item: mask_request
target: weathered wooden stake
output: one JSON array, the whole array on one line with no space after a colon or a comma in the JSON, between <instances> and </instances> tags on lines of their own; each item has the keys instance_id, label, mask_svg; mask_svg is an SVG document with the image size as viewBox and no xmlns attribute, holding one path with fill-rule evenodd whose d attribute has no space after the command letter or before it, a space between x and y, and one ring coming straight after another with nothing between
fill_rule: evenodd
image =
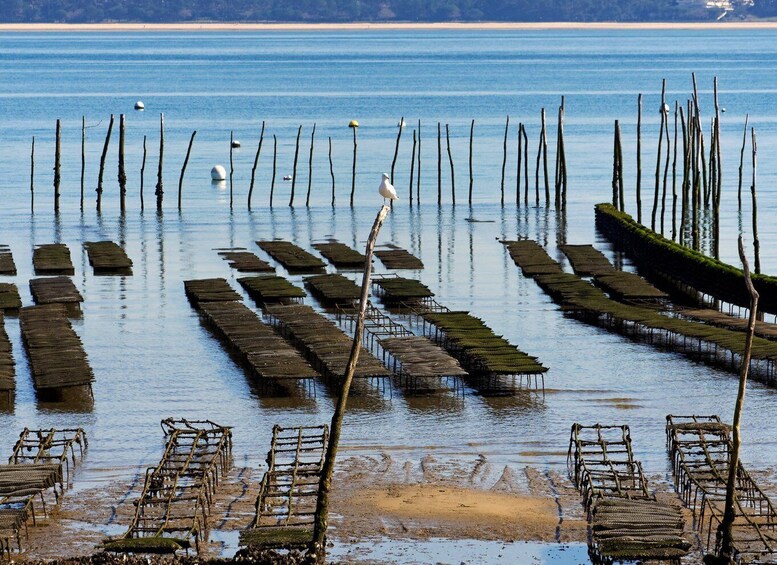
<instances>
[{"instance_id":1,"label":"weathered wooden stake","mask_svg":"<svg viewBox=\"0 0 777 565\"><path fill-rule=\"evenodd\" d=\"M684 114L683 107L679 106L680 118L683 140L683 168L681 188L682 197L681 206L679 234L678 240L681 245L685 245L685 240L686 218L688 210L688 197L690 182L690 140L689 133Z\"/></svg>"},{"instance_id":2,"label":"weathered wooden stake","mask_svg":"<svg viewBox=\"0 0 777 565\"><path fill-rule=\"evenodd\" d=\"M666 150L664 164L661 204L660 219L660 232L662 236L664 233L664 224L666 204L667 187L668 175L670 163L670 153L671 147L669 129L669 113L668 106L663 106L662 109L664 126L664 130L666 146Z\"/></svg>"},{"instance_id":3,"label":"weathered wooden stake","mask_svg":"<svg viewBox=\"0 0 777 565\"><path fill-rule=\"evenodd\" d=\"M416 132L414 129L413 134L413 141L411 157L410 179L409 182L409 204L412 205L413 201L413 184L414 176L416 148L417 142Z\"/></svg>"},{"instance_id":4,"label":"weathered wooden stake","mask_svg":"<svg viewBox=\"0 0 777 565\"><path fill-rule=\"evenodd\" d=\"M120 197L120 210L123 214L126 210L126 182L127 180L125 168L124 152L125 140L125 114L120 114L119 137L119 147L118 178Z\"/></svg>"},{"instance_id":5,"label":"weathered wooden stake","mask_svg":"<svg viewBox=\"0 0 777 565\"><path fill-rule=\"evenodd\" d=\"M350 199L350 205L352 208L354 204L355 186L356 173L357 161L357 132L358 126L351 126L353 130L353 151L352 174L352 185Z\"/></svg>"},{"instance_id":6,"label":"weathered wooden stake","mask_svg":"<svg viewBox=\"0 0 777 565\"><path fill-rule=\"evenodd\" d=\"M618 198L621 212L625 211L624 177L623 170L622 134L619 122L616 122L617 158L618 168L617 174L618 184Z\"/></svg>"},{"instance_id":7,"label":"weathered wooden stake","mask_svg":"<svg viewBox=\"0 0 777 565\"><path fill-rule=\"evenodd\" d=\"M144 209L144 193L143 195L144 187L144 175L146 163L147 153L147 137L148 136L144 135L143 142L143 152L142 163L140 173L140 199L141 211L145 210Z\"/></svg>"},{"instance_id":8,"label":"weathered wooden stake","mask_svg":"<svg viewBox=\"0 0 777 565\"><path fill-rule=\"evenodd\" d=\"M469 143L469 181L468 202L471 206L472 202L472 196L474 179L473 176L473 146L474 128L475 122L474 118L471 122L470 134Z\"/></svg>"},{"instance_id":9,"label":"weathered wooden stake","mask_svg":"<svg viewBox=\"0 0 777 565\"><path fill-rule=\"evenodd\" d=\"M523 124L519 121L518 130L517 162L516 189L516 206L520 207L521 197L521 179L522 167L521 169L522 162Z\"/></svg>"},{"instance_id":10,"label":"weathered wooden stake","mask_svg":"<svg viewBox=\"0 0 777 565\"><path fill-rule=\"evenodd\" d=\"M293 164L292 182L289 206L293 208L293 204L295 195L295 188L297 176L297 170L299 151L299 146L301 133L302 129L302 125L300 125L298 131L297 138L296 136L295 154Z\"/></svg>"},{"instance_id":11,"label":"weathered wooden stake","mask_svg":"<svg viewBox=\"0 0 777 565\"><path fill-rule=\"evenodd\" d=\"M660 113L661 117L658 144L656 165L654 194L651 218L651 230L656 232L656 218L658 207L660 183L662 148L666 118L666 114L664 110L665 106L665 101L666 79L662 79L662 85L661 104Z\"/></svg>"},{"instance_id":12,"label":"weathered wooden stake","mask_svg":"<svg viewBox=\"0 0 777 565\"><path fill-rule=\"evenodd\" d=\"M160 145L156 187L155 191L157 206L157 210L161 211L162 207L164 191L163 188L163 168L164 146L164 114L160 112Z\"/></svg>"},{"instance_id":13,"label":"weathered wooden stake","mask_svg":"<svg viewBox=\"0 0 777 565\"><path fill-rule=\"evenodd\" d=\"M418 164L416 176L416 201L420 206L420 196L421 174L421 121L419 118L418 123Z\"/></svg>"},{"instance_id":14,"label":"weathered wooden stake","mask_svg":"<svg viewBox=\"0 0 777 565\"><path fill-rule=\"evenodd\" d=\"M101 210L101 201L103 190L103 184L104 168L114 121L114 116L111 114L109 125L106 136L100 162L100 166L98 175L97 198L96 208L99 213Z\"/></svg>"},{"instance_id":15,"label":"weathered wooden stake","mask_svg":"<svg viewBox=\"0 0 777 565\"><path fill-rule=\"evenodd\" d=\"M377 215L368 239L365 253L366 257L361 290L359 309L354 333L353 342L342 385L331 423L327 449L322 468L315 517L313 536L310 551L317 563L324 563L326 559L326 533L328 525L329 495L331 488L343 419L345 414L349 392L362 344L364 324L369 294L372 258L375 243L382 224L391 207L384 204Z\"/></svg>"},{"instance_id":16,"label":"weathered wooden stake","mask_svg":"<svg viewBox=\"0 0 777 565\"><path fill-rule=\"evenodd\" d=\"M504 204L505 173L507 158L507 146L509 127L509 115L507 115L504 135L503 148L503 158L501 172L501 179L500 192L501 196L500 200L502 207Z\"/></svg>"},{"instance_id":17,"label":"weathered wooden stake","mask_svg":"<svg viewBox=\"0 0 777 565\"><path fill-rule=\"evenodd\" d=\"M390 181L393 185L394 181L394 175L395 167L398 156L400 141L404 123L404 117L401 117L400 121L397 127L398 131L395 145L395 149L392 161L390 177Z\"/></svg>"},{"instance_id":18,"label":"weathered wooden stake","mask_svg":"<svg viewBox=\"0 0 777 565\"><path fill-rule=\"evenodd\" d=\"M746 115L745 123L743 133L743 140L740 153L739 175L738 182L738 209L741 210L742 203L742 199L741 195L742 191L743 173L743 165L746 142L747 138L748 124L749 114Z\"/></svg>"},{"instance_id":19,"label":"weathered wooden stake","mask_svg":"<svg viewBox=\"0 0 777 565\"><path fill-rule=\"evenodd\" d=\"M273 201L275 181L276 180L277 160L277 138L275 134L273 136L273 163L271 183L270 196L269 204L272 208Z\"/></svg>"},{"instance_id":20,"label":"weathered wooden stake","mask_svg":"<svg viewBox=\"0 0 777 565\"><path fill-rule=\"evenodd\" d=\"M611 187L612 185L612 206L621 211L621 206L619 202L618 179L619 166L618 163L619 156L618 147L618 136L619 124L618 120L615 120L613 136L613 165Z\"/></svg>"},{"instance_id":21,"label":"weathered wooden stake","mask_svg":"<svg viewBox=\"0 0 777 565\"><path fill-rule=\"evenodd\" d=\"M543 107L541 111L542 132L541 136L542 148L542 155L544 176L545 198L546 206L550 205L549 175L548 164L548 157L547 152L548 148L545 110Z\"/></svg>"},{"instance_id":22,"label":"weathered wooden stake","mask_svg":"<svg viewBox=\"0 0 777 565\"><path fill-rule=\"evenodd\" d=\"M737 495L736 491L739 467L739 458L741 445L740 426L741 417L743 410L751 355L752 345L757 317L759 294L753 286L741 234L738 241L739 256L742 262L746 287L750 296L750 305L744 353L740 370L740 376L737 396L732 423L732 447L728 463L728 473L723 518L718 528L718 534L721 540L720 556L725 563L734 563L734 554L732 528L736 516L734 508L736 504Z\"/></svg>"},{"instance_id":23,"label":"weathered wooden stake","mask_svg":"<svg viewBox=\"0 0 777 565\"><path fill-rule=\"evenodd\" d=\"M447 150L449 161L451 173L451 191L452 203L454 206L456 202L455 193L455 181L454 166L451 149L450 143L449 130L449 126L450 125L446 124L446 136Z\"/></svg>"},{"instance_id":24,"label":"weathered wooden stake","mask_svg":"<svg viewBox=\"0 0 777 565\"><path fill-rule=\"evenodd\" d=\"M672 158L672 241L675 241L677 232L676 214L677 212L677 173L677 156L678 152L677 148L678 142L678 123L679 103L676 99L675 103L674 120L673 160Z\"/></svg>"},{"instance_id":25,"label":"weathered wooden stake","mask_svg":"<svg viewBox=\"0 0 777 565\"><path fill-rule=\"evenodd\" d=\"M524 177L524 202L526 206L528 206L529 194L529 172L528 165L529 167L528 154L528 137L525 125L522 128L523 135Z\"/></svg>"},{"instance_id":26,"label":"weathered wooden stake","mask_svg":"<svg viewBox=\"0 0 777 565\"><path fill-rule=\"evenodd\" d=\"M35 157L35 138L33 135L31 146L31 159L30 182L31 204L31 212L34 212L34 179Z\"/></svg>"},{"instance_id":27,"label":"weathered wooden stake","mask_svg":"<svg viewBox=\"0 0 777 565\"><path fill-rule=\"evenodd\" d=\"M193 144L197 132L198 131L194 130L190 138L186 155L182 167L179 179L178 192L178 209L181 210L182 206L182 190L184 177L186 168L188 164Z\"/></svg>"},{"instance_id":28,"label":"weathered wooden stake","mask_svg":"<svg viewBox=\"0 0 777 565\"><path fill-rule=\"evenodd\" d=\"M59 211L60 188L61 178L61 120L57 119L56 123L55 144L55 154L54 177L53 181L54 187L54 207L55 213Z\"/></svg>"},{"instance_id":29,"label":"weathered wooden stake","mask_svg":"<svg viewBox=\"0 0 777 565\"><path fill-rule=\"evenodd\" d=\"M642 93L638 93L638 108L637 131L637 167L636 190L637 219L638 223L642 223L641 204L641 183L642 179L641 136L642 108Z\"/></svg>"},{"instance_id":30,"label":"weathered wooden stake","mask_svg":"<svg viewBox=\"0 0 777 565\"><path fill-rule=\"evenodd\" d=\"M309 155L308 179L308 183L306 199L306 207L309 207L311 190L312 184L312 168L314 148L314 143L316 127L316 123L314 123L311 136L310 150Z\"/></svg>"},{"instance_id":31,"label":"weathered wooden stake","mask_svg":"<svg viewBox=\"0 0 777 565\"><path fill-rule=\"evenodd\" d=\"M438 148L437 155L437 199L438 207L441 203L441 187L442 183L441 170L441 161L442 157L441 148L441 125L438 121L437 128L437 150Z\"/></svg>"},{"instance_id":32,"label":"weathered wooden stake","mask_svg":"<svg viewBox=\"0 0 777 565\"><path fill-rule=\"evenodd\" d=\"M252 196L254 187L256 171L258 166L259 161L262 147L265 128L265 121L263 120L261 129L259 142L252 169L248 197L248 208L250 211L252 204Z\"/></svg>"},{"instance_id":33,"label":"weathered wooden stake","mask_svg":"<svg viewBox=\"0 0 777 565\"><path fill-rule=\"evenodd\" d=\"M332 151L332 140L330 135L328 138L328 148L329 166L332 185L332 193L331 204L334 208L335 204L335 177L333 168Z\"/></svg>"},{"instance_id":34,"label":"weathered wooden stake","mask_svg":"<svg viewBox=\"0 0 777 565\"><path fill-rule=\"evenodd\" d=\"M80 186L80 210L83 211L84 207L84 199L85 177L85 165L86 161L85 150L85 116L82 116L81 146L81 163Z\"/></svg>"},{"instance_id":35,"label":"weathered wooden stake","mask_svg":"<svg viewBox=\"0 0 777 565\"><path fill-rule=\"evenodd\" d=\"M756 161L757 151L756 136L754 128L751 128L752 148L752 182L751 186L752 208L752 226L753 236L754 258L754 269L756 274L760 274L760 243L758 238L757 219L756 175Z\"/></svg>"},{"instance_id":36,"label":"weathered wooden stake","mask_svg":"<svg viewBox=\"0 0 777 565\"><path fill-rule=\"evenodd\" d=\"M229 177L230 199L230 211L233 207L233 182L234 166L233 162L234 142L234 132L230 130L230 136L229 159L230 166Z\"/></svg>"}]
</instances>

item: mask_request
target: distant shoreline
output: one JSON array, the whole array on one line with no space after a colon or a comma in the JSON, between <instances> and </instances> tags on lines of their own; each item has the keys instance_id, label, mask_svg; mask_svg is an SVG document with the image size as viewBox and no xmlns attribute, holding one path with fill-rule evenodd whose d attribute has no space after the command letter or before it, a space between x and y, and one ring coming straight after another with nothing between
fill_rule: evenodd
<instances>
[{"instance_id":1,"label":"distant shoreline","mask_svg":"<svg viewBox=\"0 0 777 565\"><path fill-rule=\"evenodd\" d=\"M38 23L23 24L9 23L0 24L0 32L62 32L163 31L350 31L373 30L525 30L659 30L754 29L777 29L777 21L743 21L739 22L659 22L633 23L603 22L582 23L576 22L479 22L457 23L234 23L220 22L198 23L121 23L75 24Z\"/></svg>"}]
</instances>

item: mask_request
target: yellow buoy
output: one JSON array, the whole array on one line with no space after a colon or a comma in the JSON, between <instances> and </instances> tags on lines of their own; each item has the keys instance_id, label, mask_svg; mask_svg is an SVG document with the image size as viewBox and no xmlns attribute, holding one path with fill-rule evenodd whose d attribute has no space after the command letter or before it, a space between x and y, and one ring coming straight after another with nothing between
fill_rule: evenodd
<instances>
[{"instance_id":1,"label":"yellow buoy","mask_svg":"<svg viewBox=\"0 0 777 565\"><path fill-rule=\"evenodd\" d=\"M358 128L359 126L359 124L357 120L351 120L349 124L349 127L352 128Z\"/></svg>"}]
</instances>

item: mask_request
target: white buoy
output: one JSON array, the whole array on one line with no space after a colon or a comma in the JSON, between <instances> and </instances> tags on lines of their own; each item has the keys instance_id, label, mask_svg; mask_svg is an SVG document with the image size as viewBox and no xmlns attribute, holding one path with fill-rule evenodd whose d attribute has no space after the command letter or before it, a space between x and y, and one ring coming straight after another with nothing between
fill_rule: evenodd
<instances>
[{"instance_id":1,"label":"white buoy","mask_svg":"<svg viewBox=\"0 0 777 565\"><path fill-rule=\"evenodd\" d=\"M241 145L240 141L236 140L233 140L231 143L232 148L240 148L241 146Z\"/></svg>"},{"instance_id":2,"label":"white buoy","mask_svg":"<svg viewBox=\"0 0 777 565\"><path fill-rule=\"evenodd\" d=\"M144 110L145 108L145 106L143 102L139 100L137 100L134 106L135 110Z\"/></svg>"},{"instance_id":3,"label":"white buoy","mask_svg":"<svg viewBox=\"0 0 777 565\"><path fill-rule=\"evenodd\" d=\"M725 113L726 112L726 108L724 107L722 107L721 110L721 112Z\"/></svg>"},{"instance_id":4,"label":"white buoy","mask_svg":"<svg viewBox=\"0 0 777 565\"><path fill-rule=\"evenodd\" d=\"M213 181L224 181L226 178L226 171L224 167L220 165L215 165L211 171L211 177Z\"/></svg>"},{"instance_id":5,"label":"white buoy","mask_svg":"<svg viewBox=\"0 0 777 565\"><path fill-rule=\"evenodd\" d=\"M284 175L283 180L286 181L291 181L293 177L290 175Z\"/></svg>"},{"instance_id":6,"label":"white buoy","mask_svg":"<svg viewBox=\"0 0 777 565\"><path fill-rule=\"evenodd\" d=\"M661 106L660 111L660 113L663 113L668 114L670 110L670 106L666 103L665 103Z\"/></svg>"}]
</instances>

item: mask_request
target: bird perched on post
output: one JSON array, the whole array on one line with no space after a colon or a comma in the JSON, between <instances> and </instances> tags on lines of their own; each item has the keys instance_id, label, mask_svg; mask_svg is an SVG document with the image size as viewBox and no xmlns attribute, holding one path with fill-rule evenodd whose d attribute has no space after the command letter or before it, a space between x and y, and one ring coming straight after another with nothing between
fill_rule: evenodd
<instances>
[{"instance_id":1,"label":"bird perched on post","mask_svg":"<svg viewBox=\"0 0 777 565\"><path fill-rule=\"evenodd\" d=\"M379 193L384 199L384 205L387 198L390 201L397 200L398 196L394 187L389 180L389 175L383 172L382 177L382 181L379 187Z\"/></svg>"}]
</instances>

